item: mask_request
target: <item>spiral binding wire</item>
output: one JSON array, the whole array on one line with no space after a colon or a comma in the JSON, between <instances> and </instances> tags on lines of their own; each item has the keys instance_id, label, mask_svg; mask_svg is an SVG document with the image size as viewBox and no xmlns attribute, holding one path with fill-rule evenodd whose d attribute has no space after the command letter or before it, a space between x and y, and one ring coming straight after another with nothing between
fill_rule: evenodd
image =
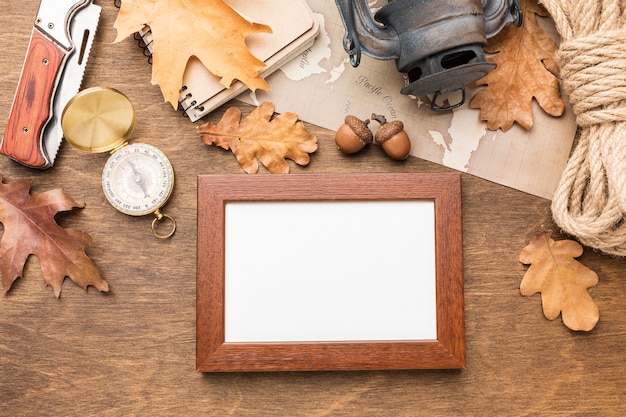
<instances>
[{"instance_id":1,"label":"spiral binding wire","mask_svg":"<svg viewBox=\"0 0 626 417\"><path fill-rule=\"evenodd\" d=\"M186 92L185 96L179 99L179 104L178 109L182 111L186 115L188 116L186 112L190 109L197 106L198 104L196 100L193 100L193 96L191 92L187 91L188 87L185 84L180 90L181 95ZM200 106L198 108L199 111L204 111L204 107ZM188 100L190 104L185 104Z\"/></svg>"},{"instance_id":2,"label":"spiral binding wire","mask_svg":"<svg viewBox=\"0 0 626 417\"><path fill-rule=\"evenodd\" d=\"M138 45L142 50L144 55L148 58L148 62L152 65L152 43L151 30L147 27L140 32L134 32L133 37L136 41Z\"/></svg>"}]
</instances>

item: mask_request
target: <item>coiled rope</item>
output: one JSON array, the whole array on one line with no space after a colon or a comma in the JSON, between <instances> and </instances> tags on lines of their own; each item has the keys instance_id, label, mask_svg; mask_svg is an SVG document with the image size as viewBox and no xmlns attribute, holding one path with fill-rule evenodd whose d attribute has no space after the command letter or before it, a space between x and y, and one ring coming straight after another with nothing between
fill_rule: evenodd
<instances>
[{"instance_id":1,"label":"coiled rope","mask_svg":"<svg viewBox=\"0 0 626 417\"><path fill-rule=\"evenodd\" d=\"M626 0L539 0L555 21L561 40L557 58L561 71L562 85L567 92L581 130L579 141L571 155L555 192L552 203L552 214L556 223L563 231L576 237L583 244L612 255L626 256L626 15Z\"/></svg>"}]
</instances>

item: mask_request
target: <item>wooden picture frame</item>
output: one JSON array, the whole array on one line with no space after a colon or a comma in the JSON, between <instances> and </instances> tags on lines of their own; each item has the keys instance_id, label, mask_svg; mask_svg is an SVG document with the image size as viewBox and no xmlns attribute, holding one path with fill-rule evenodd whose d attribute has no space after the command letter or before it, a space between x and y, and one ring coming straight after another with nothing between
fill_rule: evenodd
<instances>
[{"instance_id":1,"label":"wooden picture frame","mask_svg":"<svg viewBox=\"0 0 626 417\"><path fill-rule=\"evenodd\" d=\"M459 173L397 173L379 174L346 174L232 175L202 175L198 177L198 232L196 369L201 372L348 370L444 368L463 368L465 364L462 240L461 182ZM434 337L426 339L400 339L345 340L341 338L325 340L297 340L227 341L225 334L226 318L226 235L226 212L229 204L257 202L261 203L370 202L421 202L432 202L433 264L433 299L435 323ZM297 235L296 230L287 228L292 244L297 245L307 237ZM264 276L255 276L262 283Z\"/></svg>"}]
</instances>

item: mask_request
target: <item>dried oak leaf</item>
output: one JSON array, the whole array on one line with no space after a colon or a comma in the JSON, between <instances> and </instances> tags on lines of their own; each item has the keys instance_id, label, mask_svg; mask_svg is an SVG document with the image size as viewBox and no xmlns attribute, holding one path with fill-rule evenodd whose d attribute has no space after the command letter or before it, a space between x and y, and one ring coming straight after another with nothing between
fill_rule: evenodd
<instances>
[{"instance_id":1,"label":"dried oak leaf","mask_svg":"<svg viewBox=\"0 0 626 417\"><path fill-rule=\"evenodd\" d=\"M317 137L306 130L302 122L298 121L298 115L292 112L286 112L271 119L274 114L275 106L270 102L264 102L255 109L240 123L242 112L236 107L230 107L226 111L217 125L209 122L197 128L197 132L205 143L209 145L215 144L227 150L231 150L246 173L254 173L258 172L257 158L272 173L289 173L289 166L286 159L290 159L300 165L305 166L310 162L309 154L317 150Z\"/></svg>"},{"instance_id":2,"label":"dried oak leaf","mask_svg":"<svg viewBox=\"0 0 626 417\"><path fill-rule=\"evenodd\" d=\"M555 241L546 233L541 233L534 237L519 255L519 261L524 264L531 264L520 285L520 291L523 296L530 296L541 291L543 309L545 317L550 320L555 320L562 312L562 319L565 325L572 330L579 330L588 331L594 328L599 319L599 309L587 291L588 288L597 284L598 280L597 274L574 259L583 254L583 247L577 242L570 240Z\"/></svg>"},{"instance_id":3,"label":"dried oak leaf","mask_svg":"<svg viewBox=\"0 0 626 417\"><path fill-rule=\"evenodd\" d=\"M488 129L507 131L516 122L526 129L530 129L534 122L532 107L533 97L548 115L557 117L562 115L566 107L560 95L559 82L557 77L558 69L554 57L558 47L538 24L536 16L548 16L547 12L533 0L519 0L523 11L523 25L519 28L509 23L498 35L488 41L484 51L495 54L487 60L497 63L497 68L475 83L479 85L487 85L472 97L469 107L480 109L480 119L486 121Z\"/></svg>"},{"instance_id":4,"label":"dried oak leaf","mask_svg":"<svg viewBox=\"0 0 626 417\"><path fill-rule=\"evenodd\" d=\"M257 89L269 90L268 83L258 74L266 65L252 55L245 44L245 39L248 35L256 33L273 33L269 26L248 21L222 0L124 0L114 25L118 33L116 43L140 30L146 25L150 27L152 34L152 83L160 86L166 101L170 102L175 109L178 105L179 92L183 84L183 77L189 58L195 55L212 74L221 78L221 84L228 88L235 78L242 82L253 91Z\"/></svg>"},{"instance_id":5,"label":"dried oak leaf","mask_svg":"<svg viewBox=\"0 0 626 417\"><path fill-rule=\"evenodd\" d=\"M85 207L66 196L61 189L57 189L34 195L30 195L31 180L19 180L4 184L0 175L0 221L5 229L0 244L0 269L3 288L1 293L6 294L15 280L22 275L26 260L32 253L39 258L45 283L51 287L55 296L59 298L64 279L67 276L78 285L85 289L90 285L104 292L108 292L108 284L101 277L97 268L84 252L84 248L91 243L91 237L84 232L60 227L53 217L60 212Z\"/></svg>"}]
</instances>

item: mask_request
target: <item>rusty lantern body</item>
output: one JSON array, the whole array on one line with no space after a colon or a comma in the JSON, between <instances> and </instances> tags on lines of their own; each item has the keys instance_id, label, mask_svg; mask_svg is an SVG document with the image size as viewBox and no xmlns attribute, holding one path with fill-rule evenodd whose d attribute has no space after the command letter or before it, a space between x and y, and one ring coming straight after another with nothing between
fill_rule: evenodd
<instances>
[{"instance_id":1,"label":"rusty lantern body","mask_svg":"<svg viewBox=\"0 0 626 417\"><path fill-rule=\"evenodd\" d=\"M398 71L406 74L408 79L400 93L407 95L421 96L431 94L437 95L457 90L463 90L463 100L450 107L432 107L436 110L447 110L463 103L465 86L481 78L497 66L486 60L483 48L489 38L499 33L506 24L512 23L519 27L522 22L522 13L517 0L391 0L372 16L366 0L335 0L346 31L344 47L354 68L359 65L361 52L376 59L395 59Z\"/></svg>"}]
</instances>

